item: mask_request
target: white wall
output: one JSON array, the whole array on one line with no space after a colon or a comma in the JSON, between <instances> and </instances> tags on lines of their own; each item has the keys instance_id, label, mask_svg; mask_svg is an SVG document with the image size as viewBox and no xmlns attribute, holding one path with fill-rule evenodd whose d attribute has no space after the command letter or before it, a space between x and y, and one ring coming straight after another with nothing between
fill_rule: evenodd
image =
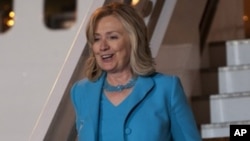
<instances>
[{"instance_id":1,"label":"white wall","mask_svg":"<svg viewBox=\"0 0 250 141\"><path fill-rule=\"evenodd\" d=\"M44 0L14 0L14 10L16 14L15 21L15 25L7 32L3 34L0 34L0 141L27 141L43 108L46 104L50 96L50 92L54 84L77 32L81 24L81 21L85 18L88 13L90 5L94 3L91 1L79 0L77 10L77 21L72 28L65 30L49 30L45 25L43 19ZM58 102L53 104L57 107Z\"/></svg>"}]
</instances>

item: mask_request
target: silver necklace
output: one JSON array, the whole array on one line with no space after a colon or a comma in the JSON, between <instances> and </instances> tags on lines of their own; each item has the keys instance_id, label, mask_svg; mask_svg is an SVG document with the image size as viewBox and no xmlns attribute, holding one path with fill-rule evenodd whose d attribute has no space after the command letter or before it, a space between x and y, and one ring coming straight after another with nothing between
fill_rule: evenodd
<instances>
[{"instance_id":1,"label":"silver necklace","mask_svg":"<svg viewBox=\"0 0 250 141\"><path fill-rule=\"evenodd\" d=\"M138 77L135 77L131 79L130 80L127 84L123 85L120 85L114 86L108 83L107 78L105 81L103 87L104 90L108 92L120 92L124 90L124 89L128 89L133 87L135 85L137 78Z\"/></svg>"}]
</instances>

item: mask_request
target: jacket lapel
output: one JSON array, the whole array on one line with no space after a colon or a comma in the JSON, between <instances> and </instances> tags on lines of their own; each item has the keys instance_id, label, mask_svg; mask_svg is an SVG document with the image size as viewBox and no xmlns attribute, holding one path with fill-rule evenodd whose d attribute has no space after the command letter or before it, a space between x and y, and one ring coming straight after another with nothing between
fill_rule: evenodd
<instances>
[{"instance_id":1,"label":"jacket lapel","mask_svg":"<svg viewBox=\"0 0 250 141\"><path fill-rule=\"evenodd\" d=\"M133 95L133 98L130 99L128 105L127 112L126 110L127 119L129 115L136 106L143 100L154 86L154 82L152 78L151 77L147 77L139 76L135 85L134 89L131 94Z\"/></svg>"},{"instance_id":2,"label":"jacket lapel","mask_svg":"<svg viewBox=\"0 0 250 141\"><path fill-rule=\"evenodd\" d=\"M103 73L100 78L96 81L95 82L91 82L91 85L89 86L87 91L89 94L87 101L89 109L90 120L92 125L92 133L90 130L89 134L90 133L88 136L90 137L87 139L93 139L93 141L97 141L98 139L98 133L99 117L100 109L99 111L100 104L100 100L102 92L102 88L103 82L105 78L106 74L104 73Z\"/></svg>"}]
</instances>

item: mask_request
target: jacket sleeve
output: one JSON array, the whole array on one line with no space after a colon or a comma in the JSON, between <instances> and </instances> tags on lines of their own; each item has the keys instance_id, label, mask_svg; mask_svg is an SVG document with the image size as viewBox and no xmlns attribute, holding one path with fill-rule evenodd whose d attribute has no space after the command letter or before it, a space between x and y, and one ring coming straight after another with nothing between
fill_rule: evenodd
<instances>
[{"instance_id":1,"label":"jacket sleeve","mask_svg":"<svg viewBox=\"0 0 250 141\"><path fill-rule=\"evenodd\" d=\"M187 100L186 96L184 92L180 81L178 77L173 77L172 93L171 94L170 105L171 115L170 113L171 121L171 131L174 141L201 141L200 133L199 132L197 128L197 124L196 123L190 106Z\"/></svg>"},{"instance_id":2,"label":"jacket sleeve","mask_svg":"<svg viewBox=\"0 0 250 141\"><path fill-rule=\"evenodd\" d=\"M76 83L72 86L71 90L71 94L70 92L71 96L70 94L71 98L72 104L75 111L76 121L76 127L77 131L79 131L80 125L80 121L78 117L79 117L79 106L78 108L79 101L78 103L79 99L76 97L78 96L77 93L77 83Z\"/></svg>"}]
</instances>

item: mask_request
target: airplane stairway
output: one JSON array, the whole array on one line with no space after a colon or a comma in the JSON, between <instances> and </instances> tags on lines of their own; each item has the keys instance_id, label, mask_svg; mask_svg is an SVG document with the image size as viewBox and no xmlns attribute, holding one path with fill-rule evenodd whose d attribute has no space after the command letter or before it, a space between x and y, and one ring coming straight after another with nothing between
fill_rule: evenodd
<instances>
[{"instance_id":1,"label":"airplane stairway","mask_svg":"<svg viewBox=\"0 0 250 141\"><path fill-rule=\"evenodd\" d=\"M225 46L225 52L217 55L217 64L220 60L220 57L226 61L226 66L222 66L218 67L217 76L218 80L217 85L218 83L217 91L218 89L218 94L213 94L209 96L210 120L211 123L203 124L201 126L201 130L202 138L206 140L212 140L214 138L223 138L228 141L229 135L229 125L240 124L250 124L250 113L247 112L250 106L250 59L249 55L250 49L250 40L244 39L246 40L234 40L226 41ZM216 91L216 89L212 92Z\"/></svg>"}]
</instances>

